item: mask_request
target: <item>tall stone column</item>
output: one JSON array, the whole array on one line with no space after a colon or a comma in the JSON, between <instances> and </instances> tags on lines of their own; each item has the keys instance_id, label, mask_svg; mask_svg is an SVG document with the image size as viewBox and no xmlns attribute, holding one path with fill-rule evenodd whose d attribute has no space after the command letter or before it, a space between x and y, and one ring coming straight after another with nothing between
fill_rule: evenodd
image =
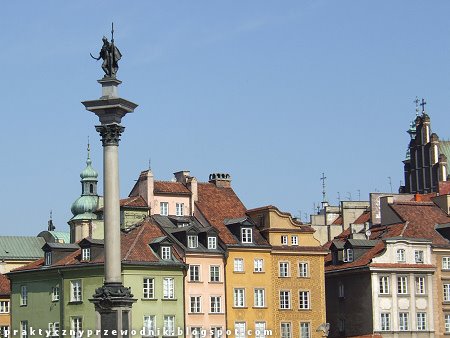
<instances>
[{"instance_id":1,"label":"tall stone column","mask_svg":"<svg viewBox=\"0 0 450 338\"><path fill-rule=\"evenodd\" d=\"M98 81L102 86L102 98L95 100L82 102L86 109L96 114L99 118L101 124L95 127L100 134L103 147L103 170L104 192L104 220L105 280L103 286L98 288L90 301L94 303L98 316L98 325L101 330L101 337L109 337L125 338L130 336L131 310L132 304L136 301L131 293L131 289L123 286L121 274L120 214L119 173L119 165L118 148L121 135L125 128L120 124L123 116L134 111L137 105L119 97L117 87L122 82L113 77L106 77Z\"/></svg>"}]
</instances>

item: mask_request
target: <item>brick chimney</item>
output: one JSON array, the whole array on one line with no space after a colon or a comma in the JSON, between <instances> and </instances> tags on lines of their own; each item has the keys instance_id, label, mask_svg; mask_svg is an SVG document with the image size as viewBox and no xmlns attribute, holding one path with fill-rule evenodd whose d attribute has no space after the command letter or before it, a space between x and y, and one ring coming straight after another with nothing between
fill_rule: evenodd
<instances>
[{"instance_id":1,"label":"brick chimney","mask_svg":"<svg viewBox=\"0 0 450 338\"><path fill-rule=\"evenodd\" d=\"M190 176L190 171L186 170L182 170L174 173L173 174L177 182L185 184L187 183L187 180Z\"/></svg>"},{"instance_id":2,"label":"brick chimney","mask_svg":"<svg viewBox=\"0 0 450 338\"><path fill-rule=\"evenodd\" d=\"M209 175L209 183L212 183L216 185L217 187L222 188L230 188L231 186L231 177L229 174L225 173L213 173Z\"/></svg>"}]
</instances>

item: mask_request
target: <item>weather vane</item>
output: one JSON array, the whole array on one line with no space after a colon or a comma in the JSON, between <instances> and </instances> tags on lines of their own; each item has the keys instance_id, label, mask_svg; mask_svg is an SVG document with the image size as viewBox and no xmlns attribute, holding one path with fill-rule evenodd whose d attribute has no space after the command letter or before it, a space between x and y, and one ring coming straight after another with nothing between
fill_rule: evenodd
<instances>
[{"instance_id":1,"label":"weather vane","mask_svg":"<svg viewBox=\"0 0 450 338\"><path fill-rule=\"evenodd\" d=\"M119 50L114 44L114 27L112 22L111 35L111 42L109 42L107 38L103 35L102 42L103 40L103 45L101 49L97 58L90 54L93 59L98 60L103 59L102 68L105 73L104 77L115 78L118 70L119 69L118 62L121 59L122 55Z\"/></svg>"}]
</instances>

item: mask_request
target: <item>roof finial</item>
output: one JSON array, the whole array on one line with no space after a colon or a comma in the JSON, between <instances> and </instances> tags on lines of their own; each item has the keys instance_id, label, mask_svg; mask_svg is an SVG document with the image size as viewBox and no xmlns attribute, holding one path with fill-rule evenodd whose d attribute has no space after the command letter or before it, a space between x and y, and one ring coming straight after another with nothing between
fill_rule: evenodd
<instances>
[{"instance_id":1,"label":"roof finial","mask_svg":"<svg viewBox=\"0 0 450 338\"><path fill-rule=\"evenodd\" d=\"M422 113L425 113L425 108L424 108L427 103L424 99L423 97L422 100L422 101L420 105L422 106Z\"/></svg>"},{"instance_id":2,"label":"roof finial","mask_svg":"<svg viewBox=\"0 0 450 338\"><path fill-rule=\"evenodd\" d=\"M92 162L90 156L90 140L88 135L87 150L87 160L86 162L89 166Z\"/></svg>"},{"instance_id":3,"label":"roof finial","mask_svg":"<svg viewBox=\"0 0 450 338\"><path fill-rule=\"evenodd\" d=\"M413 101L415 104L416 118L419 114L419 103L420 101L416 95L416 97L414 101Z\"/></svg>"},{"instance_id":4,"label":"roof finial","mask_svg":"<svg viewBox=\"0 0 450 338\"><path fill-rule=\"evenodd\" d=\"M52 210L50 210L50 215L48 223L48 231L54 231L55 229L55 227L53 223L52 216Z\"/></svg>"},{"instance_id":5,"label":"roof finial","mask_svg":"<svg viewBox=\"0 0 450 338\"><path fill-rule=\"evenodd\" d=\"M322 177L320 179L322 182L322 191L323 201L321 202L326 202L326 186L325 179L326 181L327 177L325 177L324 173L322 173Z\"/></svg>"},{"instance_id":6,"label":"roof finial","mask_svg":"<svg viewBox=\"0 0 450 338\"><path fill-rule=\"evenodd\" d=\"M148 161L148 170L151 171L151 156Z\"/></svg>"}]
</instances>

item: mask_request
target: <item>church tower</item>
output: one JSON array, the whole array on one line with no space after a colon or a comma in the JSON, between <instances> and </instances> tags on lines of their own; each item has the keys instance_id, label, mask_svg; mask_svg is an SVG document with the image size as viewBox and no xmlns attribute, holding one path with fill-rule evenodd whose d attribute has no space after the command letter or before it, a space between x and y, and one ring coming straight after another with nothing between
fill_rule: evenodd
<instances>
[{"instance_id":1,"label":"church tower","mask_svg":"<svg viewBox=\"0 0 450 338\"><path fill-rule=\"evenodd\" d=\"M86 168L81 172L80 176L81 178L82 192L81 196L72 204L71 209L73 216L68 223L70 227L70 239L71 243L77 242L84 238L88 237L92 235L92 220L96 220L97 216L94 212L98 209L99 203L99 197L97 193L98 173L94 170L90 156L90 146L88 142Z\"/></svg>"}]
</instances>

